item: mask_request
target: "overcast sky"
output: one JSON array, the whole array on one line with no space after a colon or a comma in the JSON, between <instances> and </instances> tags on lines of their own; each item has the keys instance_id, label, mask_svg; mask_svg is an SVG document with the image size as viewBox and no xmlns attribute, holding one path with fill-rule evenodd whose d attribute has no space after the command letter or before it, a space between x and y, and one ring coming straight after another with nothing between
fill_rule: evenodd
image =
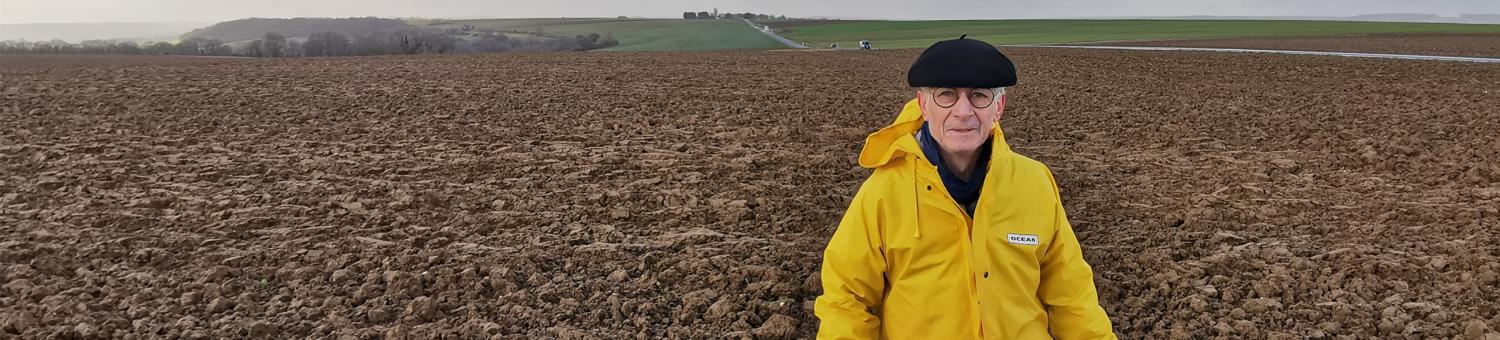
<instances>
[{"instance_id":1,"label":"overcast sky","mask_svg":"<svg viewBox=\"0 0 1500 340\"><path fill-rule=\"evenodd\" d=\"M347 17L352 16L417 17L611 17L620 15L648 17L680 17L681 12L689 10L708 10L716 6L722 11L768 13L799 17L826 16L848 18L912 19L977 19L1208 15L1231 16L1346 16L1377 13L1428 13L1454 17L1463 13L1500 13L1500 0L987 0L882 0L862 1L840 0L732 0L711 1L691 0L422 0L20 0L0 0L0 23L143 22L211 22L250 17Z\"/></svg>"}]
</instances>

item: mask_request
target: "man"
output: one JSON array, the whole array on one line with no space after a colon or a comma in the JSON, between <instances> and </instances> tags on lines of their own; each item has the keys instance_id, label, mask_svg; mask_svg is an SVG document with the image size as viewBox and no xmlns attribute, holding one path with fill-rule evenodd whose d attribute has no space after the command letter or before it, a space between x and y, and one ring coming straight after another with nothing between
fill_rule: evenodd
<instances>
[{"instance_id":1,"label":"man","mask_svg":"<svg viewBox=\"0 0 1500 340\"><path fill-rule=\"evenodd\" d=\"M869 135L858 160L862 166L875 169L854 198L825 251L821 271L824 294L816 300L815 313L821 320L818 338L962 339L967 338L1018 339L1114 339L1111 322L1099 304L1090 269L1065 215L1053 176L1045 165L1011 151L998 124L1005 104L1004 87L1016 84L1015 67L1008 58L986 42L963 38L935 43L921 54L908 71L908 84L918 90L893 124Z\"/></svg>"}]
</instances>

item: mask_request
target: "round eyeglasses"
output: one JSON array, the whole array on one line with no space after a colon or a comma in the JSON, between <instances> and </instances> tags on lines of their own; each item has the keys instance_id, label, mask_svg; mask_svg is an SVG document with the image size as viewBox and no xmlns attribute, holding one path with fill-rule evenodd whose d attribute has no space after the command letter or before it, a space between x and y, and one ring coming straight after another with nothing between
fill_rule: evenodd
<instances>
[{"instance_id":1,"label":"round eyeglasses","mask_svg":"<svg viewBox=\"0 0 1500 340\"><path fill-rule=\"evenodd\" d=\"M932 99L939 107L946 108L950 108L957 104L960 98L967 97L972 107L982 109L992 105L997 102L997 96L1003 94L1003 87L998 92L994 89L982 88L962 90L954 88L936 88L931 93Z\"/></svg>"}]
</instances>

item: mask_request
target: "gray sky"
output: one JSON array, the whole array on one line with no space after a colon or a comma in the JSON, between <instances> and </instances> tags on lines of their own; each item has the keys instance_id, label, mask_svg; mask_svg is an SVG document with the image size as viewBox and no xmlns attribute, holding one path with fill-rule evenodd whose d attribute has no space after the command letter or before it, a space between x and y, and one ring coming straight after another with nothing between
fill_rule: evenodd
<instances>
[{"instance_id":1,"label":"gray sky","mask_svg":"<svg viewBox=\"0 0 1500 340\"><path fill-rule=\"evenodd\" d=\"M862 1L840 0L734 0L709 1L669 0L424 0L30 0L0 0L0 23L113 22L211 22L250 17L338 17L361 16L399 17L609 17L621 15L649 17L680 17L681 11L706 10L716 6L722 11L768 13L800 17L829 16L847 18L913 19L979 19L1206 15L1233 16L1346 16L1377 13L1428 13L1454 17L1463 13L1500 13L1500 0L997 0L878 0Z\"/></svg>"}]
</instances>

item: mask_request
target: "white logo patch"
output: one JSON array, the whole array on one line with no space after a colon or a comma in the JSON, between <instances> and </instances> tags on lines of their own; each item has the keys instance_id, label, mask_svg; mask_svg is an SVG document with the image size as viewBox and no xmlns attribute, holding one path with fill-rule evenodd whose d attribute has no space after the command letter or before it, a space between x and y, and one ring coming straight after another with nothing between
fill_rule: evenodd
<instances>
[{"instance_id":1,"label":"white logo patch","mask_svg":"<svg viewBox=\"0 0 1500 340\"><path fill-rule=\"evenodd\" d=\"M1007 235L1007 239L1010 244L1024 245L1028 245L1035 246L1039 244L1039 239L1037 235L1008 233Z\"/></svg>"}]
</instances>

